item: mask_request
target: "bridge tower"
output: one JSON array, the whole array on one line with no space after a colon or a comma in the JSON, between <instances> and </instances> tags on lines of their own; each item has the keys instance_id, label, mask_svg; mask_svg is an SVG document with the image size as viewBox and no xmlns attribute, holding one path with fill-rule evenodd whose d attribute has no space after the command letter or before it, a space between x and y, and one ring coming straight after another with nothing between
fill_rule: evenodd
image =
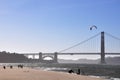
<instances>
[{"instance_id":1,"label":"bridge tower","mask_svg":"<svg viewBox=\"0 0 120 80\"><path fill-rule=\"evenodd\" d=\"M54 62L57 63L58 61L58 55L56 51L54 54Z\"/></svg>"},{"instance_id":2,"label":"bridge tower","mask_svg":"<svg viewBox=\"0 0 120 80\"><path fill-rule=\"evenodd\" d=\"M101 64L105 64L105 43L104 32L101 32Z\"/></svg>"},{"instance_id":3,"label":"bridge tower","mask_svg":"<svg viewBox=\"0 0 120 80\"><path fill-rule=\"evenodd\" d=\"M39 61L42 62L42 53L40 51L39 56Z\"/></svg>"}]
</instances>

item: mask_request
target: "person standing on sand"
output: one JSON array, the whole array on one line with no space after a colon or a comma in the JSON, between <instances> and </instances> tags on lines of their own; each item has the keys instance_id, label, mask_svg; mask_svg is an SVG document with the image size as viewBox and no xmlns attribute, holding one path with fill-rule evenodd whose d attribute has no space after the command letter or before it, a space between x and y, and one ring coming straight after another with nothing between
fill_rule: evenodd
<instances>
[{"instance_id":1,"label":"person standing on sand","mask_svg":"<svg viewBox=\"0 0 120 80\"><path fill-rule=\"evenodd\" d=\"M78 73L76 74L80 75L80 69L78 69Z\"/></svg>"},{"instance_id":2,"label":"person standing on sand","mask_svg":"<svg viewBox=\"0 0 120 80\"><path fill-rule=\"evenodd\" d=\"M14 67L11 65L10 68L11 69Z\"/></svg>"},{"instance_id":3,"label":"person standing on sand","mask_svg":"<svg viewBox=\"0 0 120 80\"><path fill-rule=\"evenodd\" d=\"M3 69L6 69L5 65L4 67L3 65Z\"/></svg>"}]
</instances>

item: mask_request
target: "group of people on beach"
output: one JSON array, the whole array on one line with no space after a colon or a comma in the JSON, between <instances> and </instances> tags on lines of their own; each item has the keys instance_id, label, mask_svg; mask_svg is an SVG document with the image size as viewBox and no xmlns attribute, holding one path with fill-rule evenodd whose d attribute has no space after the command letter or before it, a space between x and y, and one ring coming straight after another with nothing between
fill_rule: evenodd
<instances>
[{"instance_id":1,"label":"group of people on beach","mask_svg":"<svg viewBox=\"0 0 120 80\"><path fill-rule=\"evenodd\" d=\"M76 74L81 75L79 74L83 74L84 73L80 71L82 70L78 69ZM69 73L73 73L75 72L71 69L67 72Z\"/></svg>"},{"instance_id":2,"label":"group of people on beach","mask_svg":"<svg viewBox=\"0 0 120 80\"><path fill-rule=\"evenodd\" d=\"M18 65L18 68L23 68L23 65ZM13 67L12 65L9 66L11 70ZM3 66L3 69L6 69L7 66Z\"/></svg>"}]
</instances>

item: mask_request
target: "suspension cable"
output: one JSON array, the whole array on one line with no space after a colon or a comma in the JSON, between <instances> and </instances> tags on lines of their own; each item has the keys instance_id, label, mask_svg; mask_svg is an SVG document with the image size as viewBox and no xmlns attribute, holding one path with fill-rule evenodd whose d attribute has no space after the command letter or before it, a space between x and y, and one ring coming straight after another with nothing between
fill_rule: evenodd
<instances>
[{"instance_id":1,"label":"suspension cable","mask_svg":"<svg viewBox=\"0 0 120 80\"><path fill-rule=\"evenodd\" d=\"M59 53L66 51L73 48L82 44L94 38L99 35L101 34L99 33L95 35L79 43L70 47L69 47L58 52Z\"/></svg>"},{"instance_id":2,"label":"suspension cable","mask_svg":"<svg viewBox=\"0 0 120 80\"><path fill-rule=\"evenodd\" d=\"M115 39L120 40L120 38L114 36L110 34L105 32L106 34L107 35Z\"/></svg>"}]
</instances>

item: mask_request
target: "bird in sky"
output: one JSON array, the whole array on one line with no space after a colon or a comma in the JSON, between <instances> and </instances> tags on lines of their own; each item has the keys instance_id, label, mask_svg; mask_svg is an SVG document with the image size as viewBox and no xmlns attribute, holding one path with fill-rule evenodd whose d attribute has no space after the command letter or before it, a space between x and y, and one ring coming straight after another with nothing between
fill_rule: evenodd
<instances>
[{"instance_id":1,"label":"bird in sky","mask_svg":"<svg viewBox=\"0 0 120 80\"><path fill-rule=\"evenodd\" d=\"M98 28L94 25L90 27L90 30L93 30L95 28L96 29Z\"/></svg>"}]
</instances>

